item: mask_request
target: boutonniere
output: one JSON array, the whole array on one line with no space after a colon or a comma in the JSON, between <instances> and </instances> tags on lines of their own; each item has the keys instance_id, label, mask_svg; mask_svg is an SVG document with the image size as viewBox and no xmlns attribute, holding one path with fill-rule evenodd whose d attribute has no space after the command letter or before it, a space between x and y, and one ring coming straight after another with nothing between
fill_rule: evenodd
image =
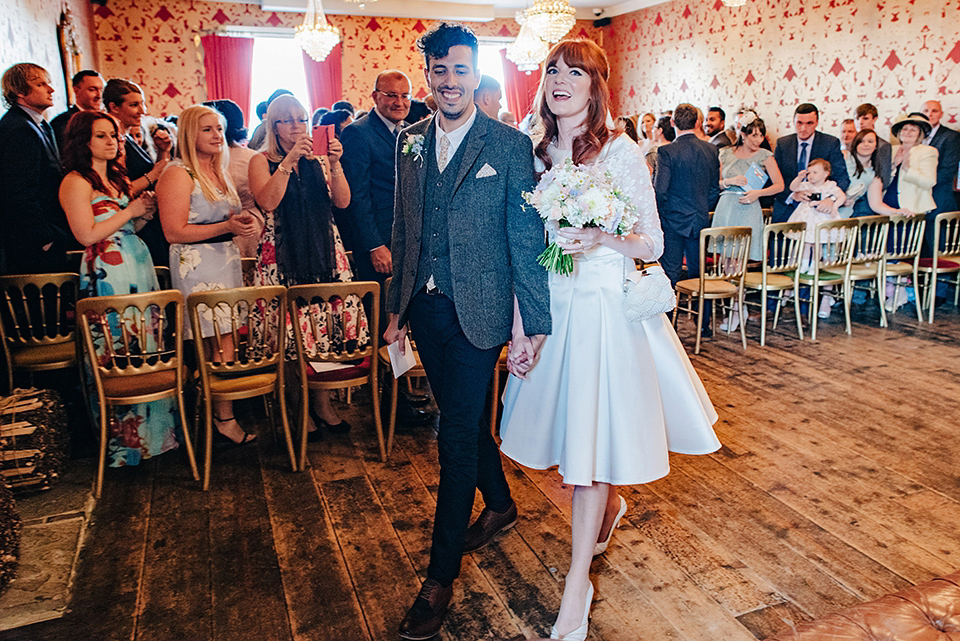
<instances>
[{"instance_id":1,"label":"boutonniere","mask_svg":"<svg viewBox=\"0 0 960 641\"><path fill-rule=\"evenodd\" d=\"M422 165L423 161L423 155L425 147L425 136L422 134L407 134L404 140L403 145L401 150L404 155L410 155Z\"/></svg>"}]
</instances>

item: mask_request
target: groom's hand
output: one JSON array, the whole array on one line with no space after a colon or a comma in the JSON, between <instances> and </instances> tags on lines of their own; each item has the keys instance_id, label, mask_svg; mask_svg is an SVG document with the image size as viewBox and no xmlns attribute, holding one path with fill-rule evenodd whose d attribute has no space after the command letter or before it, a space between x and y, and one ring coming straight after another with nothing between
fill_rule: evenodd
<instances>
[{"instance_id":1,"label":"groom's hand","mask_svg":"<svg viewBox=\"0 0 960 641\"><path fill-rule=\"evenodd\" d=\"M526 374L533 368L538 354L546 337L545 335L535 335L531 336L515 335L508 348L507 361L507 368L510 373L519 378L526 379Z\"/></svg>"},{"instance_id":2,"label":"groom's hand","mask_svg":"<svg viewBox=\"0 0 960 641\"><path fill-rule=\"evenodd\" d=\"M384 332L383 337L386 343L389 344L399 341L399 349L401 354L405 354L405 339L407 331L406 325L399 327L399 316L396 314L389 314L389 320L387 328Z\"/></svg>"}]
</instances>

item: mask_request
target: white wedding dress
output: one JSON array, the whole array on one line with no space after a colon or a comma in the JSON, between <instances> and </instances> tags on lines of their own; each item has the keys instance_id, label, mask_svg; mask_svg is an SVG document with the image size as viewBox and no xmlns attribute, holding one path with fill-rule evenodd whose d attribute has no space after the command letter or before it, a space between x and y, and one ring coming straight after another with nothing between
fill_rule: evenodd
<instances>
[{"instance_id":1,"label":"white wedding dress","mask_svg":"<svg viewBox=\"0 0 960 641\"><path fill-rule=\"evenodd\" d=\"M552 329L526 381L510 376L505 392L501 426L502 452L522 465L543 470L557 465L566 484L589 485L594 481L622 485L647 483L669 473L668 451L689 454L707 454L721 447L712 427L717 415L668 318L662 314L637 324L626 319L622 309L624 270L635 270L632 260L602 245L578 256L572 276L550 274ZM648 168L638 146L623 134L606 145L596 161L604 165L638 209L641 218L634 231L649 235L659 256L664 243ZM552 146L548 149L555 164L563 161L565 155Z\"/></svg>"}]
</instances>

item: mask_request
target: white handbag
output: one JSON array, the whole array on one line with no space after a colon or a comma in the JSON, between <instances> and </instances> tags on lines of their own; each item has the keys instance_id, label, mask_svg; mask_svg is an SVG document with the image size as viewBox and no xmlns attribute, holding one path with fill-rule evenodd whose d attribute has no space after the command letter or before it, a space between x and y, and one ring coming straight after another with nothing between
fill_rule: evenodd
<instances>
[{"instance_id":1,"label":"white handbag","mask_svg":"<svg viewBox=\"0 0 960 641\"><path fill-rule=\"evenodd\" d=\"M624 292L623 305L624 314L631 322L641 322L658 314L671 312L676 306L676 294L663 268L658 263L633 272L627 276L625 272L623 287ZM623 268L626 273L626 260Z\"/></svg>"}]
</instances>

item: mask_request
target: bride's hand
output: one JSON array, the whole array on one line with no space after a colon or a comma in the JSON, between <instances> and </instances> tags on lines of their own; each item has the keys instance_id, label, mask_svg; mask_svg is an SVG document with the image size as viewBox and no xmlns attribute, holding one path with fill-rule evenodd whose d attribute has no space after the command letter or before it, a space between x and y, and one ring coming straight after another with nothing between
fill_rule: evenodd
<instances>
[{"instance_id":1,"label":"bride's hand","mask_svg":"<svg viewBox=\"0 0 960 641\"><path fill-rule=\"evenodd\" d=\"M545 340L545 335L524 336L516 334L508 346L507 359L507 368L510 373L521 379L525 379L528 372L532 369L536 362L536 358Z\"/></svg>"},{"instance_id":2,"label":"bride's hand","mask_svg":"<svg viewBox=\"0 0 960 641\"><path fill-rule=\"evenodd\" d=\"M572 227L561 228L557 231L558 237L556 241L559 246L563 249L565 254L572 254L584 252L602 243L603 239L606 234L599 228L595 227L591 227L580 229Z\"/></svg>"}]
</instances>

